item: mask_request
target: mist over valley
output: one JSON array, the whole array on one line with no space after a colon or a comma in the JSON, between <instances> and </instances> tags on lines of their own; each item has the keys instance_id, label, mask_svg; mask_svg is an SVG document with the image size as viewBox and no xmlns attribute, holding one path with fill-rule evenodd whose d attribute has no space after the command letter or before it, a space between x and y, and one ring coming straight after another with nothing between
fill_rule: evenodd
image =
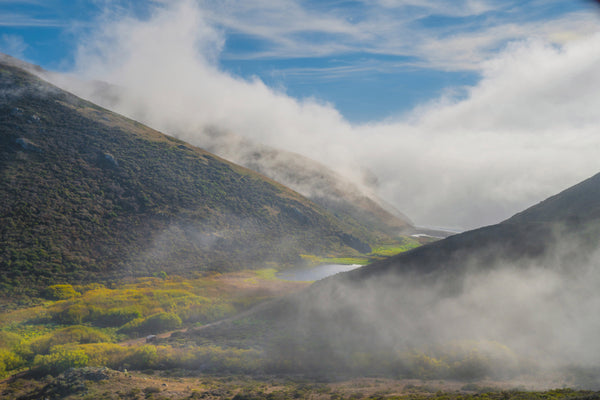
<instances>
[{"instance_id":1,"label":"mist over valley","mask_svg":"<svg viewBox=\"0 0 600 400\"><path fill-rule=\"evenodd\" d=\"M40 2L0 1L7 18L0 18L0 397L8 399L373 399L571 399L600 399L600 294L600 166L598 162L600 17L597 1L360 1L354 2L199 0L132 2Z\"/></svg>"}]
</instances>

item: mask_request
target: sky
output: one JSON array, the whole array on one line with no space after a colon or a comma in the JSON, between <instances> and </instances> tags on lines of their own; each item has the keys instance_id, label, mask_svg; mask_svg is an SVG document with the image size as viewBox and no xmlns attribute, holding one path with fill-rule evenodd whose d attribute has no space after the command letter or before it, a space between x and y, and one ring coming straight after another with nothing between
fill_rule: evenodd
<instances>
[{"instance_id":1,"label":"sky","mask_svg":"<svg viewBox=\"0 0 600 400\"><path fill-rule=\"evenodd\" d=\"M497 222L600 171L598 134L600 97L600 6L589 0L359 0L355 1L245 0L193 0L151 1L100 0L0 0L0 51L77 79L100 80L123 87L129 95L111 104L112 109L201 146L203 129L215 126L265 144L306 155L359 182L363 170L375 174L379 181L378 194L420 225L466 229ZM63 81L75 93L102 103L99 95Z\"/></svg>"}]
</instances>

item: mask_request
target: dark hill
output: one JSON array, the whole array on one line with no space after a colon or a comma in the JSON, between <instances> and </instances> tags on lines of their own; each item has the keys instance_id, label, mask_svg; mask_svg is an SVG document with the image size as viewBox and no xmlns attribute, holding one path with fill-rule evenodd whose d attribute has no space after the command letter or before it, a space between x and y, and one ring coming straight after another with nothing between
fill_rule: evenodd
<instances>
[{"instance_id":1,"label":"dark hill","mask_svg":"<svg viewBox=\"0 0 600 400\"><path fill-rule=\"evenodd\" d=\"M75 282L101 278L145 275L162 270L168 273L184 273L207 270L231 270L264 266L267 262L295 263L301 254L335 254L356 252L356 244L365 245L368 238L297 193L261 175L78 98L39 79L15 65L15 60L5 57L0 64L0 285L2 292L66 281Z\"/></svg>"},{"instance_id":2,"label":"dark hill","mask_svg":"<svg viewBox=\"0 0 600 400\"><path fill-rule=\"evenodd\" d=\"M600 227L600 173L517 214L500 224L469 231L374 264L348 274L348 277L364 278L388 272L413 272L421 275L433 273L439 276L442 271L457 273L463 270L467 264L466 260L475 258L479 259L480 268L489 267L500 261L514 263L543 257L559 242L568 241L574 245L569 257L583 256L596 249L598 242L597 234Z\"/></svg>"},{"instance_id":3,"label":"dark hill","mask_svg":"<svg viewBox=\"0 0 600 400\"><path fill-rule=\"evenodd\" d=\"M179 125L175 122L170 125L168 133L201 147L228 160L263 174L301 194L363 233L375 239L395 239L399 235L414 231L413 225L408 218L380 199L374 194L377 190L377 179L372 174L364 173L360 183L353 182L324 165L298 154L267 146L234 133L211 126L199 131L190 129L184 124ZM82 81L45 71L35 70L35 73L63 87L70 88L82 97L116 112L122 110L135 120L145 122L149 113L141 103L132 107L132 98L137 98L124 88L97 81Z\"/></svg>"},{"instance_id":4,"label":"dark hill","mask_svg":"<svg viewBox=\"0 0 600 400\"><path fill-rule=\"evenodd\" d=\"M600 274L600 257L598 253L600 234L600 174L589 179L499 224L456 235L347 273L343 273L318 282L299 295L267 304L251 316L230 325L226 324L188 334L197 341L212 340L262 348L275 369L321 375L366 374L435 378L478 379L491 376L496 378L563 368L591 368L596 377L600 362L600 349L591 338L597 335Z\"/></svg>"}]
</instances>

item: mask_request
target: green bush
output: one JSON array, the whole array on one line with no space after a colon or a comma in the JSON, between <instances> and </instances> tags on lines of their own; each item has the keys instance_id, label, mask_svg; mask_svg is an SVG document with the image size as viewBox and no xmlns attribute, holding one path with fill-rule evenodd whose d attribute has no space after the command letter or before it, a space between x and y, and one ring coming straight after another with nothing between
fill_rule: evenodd
<instances>
[{"instance_id":1,"label":"green bush","mask_svg":"<svg viewBox=\"0 0 600 400\"><path fill-rule=\"evenodd\" d=\"M84 344L77 347L84 351L89 360L88 365L99 367L108 367L113 369L117 369L123 366L125 359L131 355L132 351L130 347L121 346L117 344L109 343L96 343L92 344Z\"/></svg>"},{"instance_id":2,"label":"green bush","mask_svg":"<svg viewBox=\"0 0 600 400\"><path fill-rule=\"evenodd\" d=\"M119 327L143 316L139 310L132 308L114 308L106 311L94 310L90 319L91 319L92 324L102 327Z\"/></svg>"},{"instance_id":3,"label":"green bush","mask_svg":"<svg viewBox=\"0 0 600 400\"><path fill-rule=\"evenodd\" d=\"M58 346L53 348L51 353L47 355L37 355L34 360L33 367L37 372L44 375L46 374L57 375L71 368L77 368L87 366L89 359L83 350L66 346Z\"/></svg>"},{"instance_id":4,"label":"green bush","mask_svg":"<svg viewBox=\"0 0 600 400\"><path fill-rule=\"evenodd\" d=\"M4 350L0 350L0 377L6 376L7 372L20 368L24 365L24 360L12 351Z\"/></svg>"},{"instance_id":5,"label":"green bush","mask_svg":"<svg viewBox=\"0 0 600 400\"><path fill-rule=\"evenodd\" d=\"M18 345L21 341L21 337L15 333L3 331L0 331L0 349L11 349Z\"/></svg>"},{"instance_id":6,"label":"green bush","mask_svg":"<svg viewBox=\"0 0 600 400\"><path fill-rule=\"evenodd\" d=\"M144 345L134 350L133 354L132 354L125 360L130 368L139 370L146 369L150 369L155 367L159 360L159 356L157 350L155 346L148 345Z\"/></svg>"},{"instance_id":7,"label":"green bush","mask_svg":"<svg viewBox=\"0 0 600 400\"><path fill-rule=\"evenodd\" d=\"M61 329L33 340L29 344L29 348L33 354L48 354L54 346L76 343L77 344L112 342L111 337L104 333L96 329L83 326L73 326Z\"/></svg>"},{"instance_id":8,"label":"green bush","mask_svg":"<svg viewBox=\"0 0 600 400\"><path fill-rule=\"evenodd\" d=\"M47 287L44 293L46 298L53 300L63 300L73 298L81 295L81 293L75 291L72 285L66 284L60 284L58 285L54 285Z\"/></svg>"},{"instance_id":9,"label":"green bush","mask_svg":"<svg viewBox=\"0 0 600 400\"><path fill-rule=\"evenodd\" d=\"M177 314L163 312L152 315L146 318L141 318L134 320L122 327L119 331L119 333L132 334L139 335L159 333L180 328L182 324L181 318Z\"/></svg>"}]
</instances>

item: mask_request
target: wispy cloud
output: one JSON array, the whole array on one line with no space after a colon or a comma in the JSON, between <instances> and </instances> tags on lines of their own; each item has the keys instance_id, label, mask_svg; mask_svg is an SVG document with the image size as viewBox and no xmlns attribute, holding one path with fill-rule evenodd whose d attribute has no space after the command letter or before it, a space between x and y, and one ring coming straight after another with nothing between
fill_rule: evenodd
<instances>
[{"instance_id":1,"label":"wispy cloud","mask_svg":"<svg viewBox=\"0 0 600 400\"><path fill-rule=\"evenodd\" d=\"M573 11L552 15L553 8L559 1L511 1L495 2L483 0L448 1L444 0L415 1L411 0L364 0L351 7L336 7L336 2L328 2L324 5L293 0L278 2L267 2L263 0L229 0L224 2L204 1L200 3L210 23L223 29L226 39L240 34L257 42L256 48L239 49L234 46L225 46L222 58L232 60L302 58L336 56L360 53L365 54L402 56L406 58L403 65L445 70L480 70L481 64L509 42L536 36L559 44L599 29L596 17L574 6Z\"/></svg>"},{"instance_id":2,"label":"wispy cloud","mask_svg":"<svg viewBox=\"0 0 600 400\"><path fill-rule=\"evenodd\" d=\"M413 51L423 60L419 65L426 67L447 70L465 70L469 69L480 70L483 62L497 55L498 51L511 42L529 39L533 37L543 39L550 43L561 45L569 41L591 34L600 30L600 25L595 15L581 12L574 12L549 21L534 21L522 23L515 23L509 22L485 28L477 31L436 37L428 37Z\"/></svg>"},{"instance_id":3,"label":"wispy cloud","mask_svg":"<svg viewBox=\"0 0 600 400\"><path fill-rule=\"evenodd\" d=\"M9 13L0 15L0 26L9 27L62 27L67 26L65 22L56 20L54 19L38 18L27 15L19 14L13 14Z\"/></svg>"},{"instance_id":4,"label":"wispy cloud","mask_svg":"<svg viewBox=\"0 0 600 400\"><path fill-rule=\"evenodd\" d=\"M17 35L4 34L0 36L0 52L11 55L18 58L24 58L24 53L28 46L22 37Z\"/></svg>"}]
</instances>

